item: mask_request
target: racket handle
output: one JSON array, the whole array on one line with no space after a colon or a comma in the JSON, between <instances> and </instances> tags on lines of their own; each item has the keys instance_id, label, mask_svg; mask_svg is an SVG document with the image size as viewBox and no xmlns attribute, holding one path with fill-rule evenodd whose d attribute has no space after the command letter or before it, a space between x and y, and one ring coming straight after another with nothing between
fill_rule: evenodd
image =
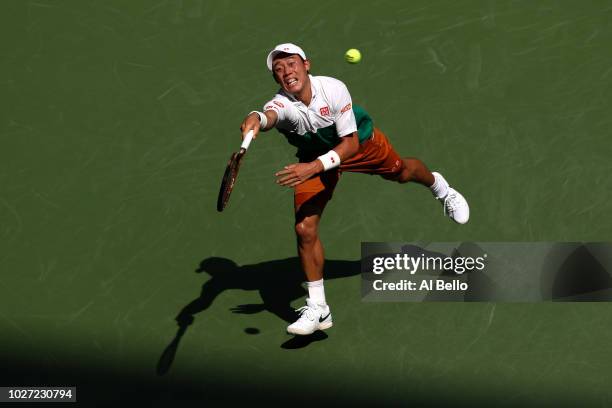
<instances>
[{"instance_id":1,"label":"racket handle","mask_svg":"<svg viewBox=\"0 0 612 408\"><path fill-rule=\"evenodd\" d=\"M252 140L254 132L252 131L254 130L250 130L245 136L242 143L241 148L242 149L247 150Z\"/></svg>"}]
</instances>

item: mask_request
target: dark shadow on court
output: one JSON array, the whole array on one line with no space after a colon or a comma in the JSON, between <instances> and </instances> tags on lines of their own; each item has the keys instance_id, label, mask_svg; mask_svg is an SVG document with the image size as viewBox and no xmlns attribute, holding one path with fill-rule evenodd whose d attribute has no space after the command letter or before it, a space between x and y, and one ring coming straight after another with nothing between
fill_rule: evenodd
<instances>
[{"instance_id":1,"label":"dark shadow on court","mask_svg":"<svg viewBox=\"0 0 612 408\"><path fill-rule=\"evenodd\" d=\"M324 340L328 338L328 335L324 332L319 330L310 335L306 336L294 336L282 344L280 348L287 349L300 349L306 347L312 343L315 342Z\"/></svg>"},{"instance_id":2,"label":"dark shadow on court","mask_svg":"<svg viewBox=\"0 0 612 408\"><path fill-rule=\"evenodd\" d=\"M546 258L541 276L541 291L543 299L553 301L596 302L608 302L612 300L612 277L608 269L610 262L611 247L609 243L574 243L568 242L556 244Z\"/></svg>"},{"instance_id":3,"label":"dark shadow on court","mask_svg":"<svg viewBox=\"0 0 612 408\"><path fill-rule=\"evenodd\" d=\"M138 363L110 358L104 361L94 356L76 358L72 352L59 344L53 352L55 358L49 358L49 351L43 348L25 351L20 347L4 349L0 382L5 385L38 386L76 386L77 403L23 404L6 404L6 406L99 407L141 406L146 407L173 407L292 406L342 406L359 407L413 405L421 407L456 406L461 402L470 407L480 406L495 396L486 392L464 394L459 396L447 393L437 384L431 384L424 388L408 381L403 385L404 393L395 397L389 396L390 386L382 383L369 384L365 387L342 388L329 379L329 374L321 373L320 385L306 402L295 400L304 387L291 378L283 377L280 373L273 382L267 379L254 377L247 381L239 381L232 377L219 375L215 367L203 367L196 373L178 373L174 376L160 377L143 372ZM355 374L355 382L364 377L352 370L345 370L346 379ZM239 373L239 377L244 377L244 373Z\"/></svg>"},{"instance_id":4,"label":"dark shadow on court","mask_svg":"<svg viewBox=\"0 0 612 408\"><path fill-rule=\"evenodd\" d=\"M231 313L254 314L265 312L272 313L288 324L295 321L297 316L290 303L305 296L306 292L301 284L304 280L299 258L295 257L241 266L226 258L212 257L201 261L196 273L206 272L211 277L203 285L199 296L187 304L179 313L176 318L179 328L174 338L161 355L157 367L157 375L164 375L171 367L181 339L198 314L209 308L217 297L226 290L237 289L258 291L263 302L255 304L241 304L231 309ZM360 271L360 261L325 260L325 279L329 280L358 275ZM285 349L299 349L318 341L324 340L328 337L325 333L317 332L310 336L297 336L283 343L281 347ZM256 335L256 330L251 330L244 333Z\"/></svg>"}]
</instances>

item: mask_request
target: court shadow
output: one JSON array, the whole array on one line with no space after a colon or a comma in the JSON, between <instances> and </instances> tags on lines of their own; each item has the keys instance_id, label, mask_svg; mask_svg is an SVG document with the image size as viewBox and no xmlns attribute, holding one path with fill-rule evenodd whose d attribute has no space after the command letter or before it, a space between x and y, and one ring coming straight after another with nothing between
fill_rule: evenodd
<instances>
[{"instance_id":1,"label":"court shadow","mask_svg":"<svg viewBox=\"0 0 612 408\"><path fill-rule=\"evenodd\" d=\"M233 313L244 314L255 314L263 312L272 313L287 323L297 320L297 315L291 306L292 302L304 296L306 292L302 285L304 278L299 259L295 257L240 266L231 260L219 257L211 257L202 261L196 271L198 273L206 272L210 277L203 285L199 296L183 307L175 319L179 327L174 338L162 353L157 365L157 375L163 375L167 373L173 362L181 339L195 319L195 315L208 309L219 295L227 290L236 289L257 291L261 297L262 303L237 305L229 310ZM325 279L329 280L358 275L360 271L360 261L325 260ZM297 349L305 347L314 342L326 339L328 336L322 332L317 332L312 335L295 337L283 343L281 347L285 349Z\"/></svg>"},{"instance_id":2,"label":"court shadow","mask_svg":"<svg viewBox=\"0 0 612 408\"><path fill-rule=\"evenodd\" d=\"M552 248L545 261L541 277L541 291L543 299L558 302L568 301L579 302L608 302L612 300L612 276L609 271L612 259L610 259L611 247L609 243L571 243L558 243Z\"/></svg>"},{"instance_id":3,"label":"court shadow","mask_svg":"<svg viewBox=\"0 0 612 408\"><path fill-rule=\"evenodd\" d=\"M282 344L280 348L287 349L300 349L306 347L312 343L317 341L321 341L327 339L328 335L322 331L317 331L312 334L307 336L295 336Z\"/></svg>"}]
</instances>

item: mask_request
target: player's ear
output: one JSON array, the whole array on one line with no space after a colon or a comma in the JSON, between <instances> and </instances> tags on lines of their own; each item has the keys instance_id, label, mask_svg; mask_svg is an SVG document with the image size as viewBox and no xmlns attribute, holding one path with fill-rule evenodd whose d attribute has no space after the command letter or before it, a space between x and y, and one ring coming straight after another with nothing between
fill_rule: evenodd
<instances>
[{"instance_id":1,"label":"player's ear","mask_svg":"<svg viewBox=\"0 0 612 408\"><path fill-rule=\"evenodd\" d=\"M309 73L310 69L310 62L307 58L306 60L303 60L304 65L308 73Z\"/></svg>"}]
</instances>

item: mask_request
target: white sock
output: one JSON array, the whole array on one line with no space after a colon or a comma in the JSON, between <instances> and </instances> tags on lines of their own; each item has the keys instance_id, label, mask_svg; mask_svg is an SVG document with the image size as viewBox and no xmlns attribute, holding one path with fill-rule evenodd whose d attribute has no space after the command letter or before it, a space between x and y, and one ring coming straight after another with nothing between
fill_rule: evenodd
<instances>
[{"instance_id":1,"label":"white sock","mask_svg":"<svg viewBox=\"0 0 612 408\"><path fill-rule=\"evenodd\" d=\"M448 193L448 189L449 185L442 175L436 172L432 172L435 179L433 185L429 187L436 198L442 198L446 197Z\"/></svg>"},{"instance_id":2,"label":"white sock","mask_svg":"<svg viewBox=\"0 0 612 408\"><path fill-rule=\"evenodd\" d=\"M309 298L319 305L326 305L326 301L325 297L323 279L318 280L310 282L307 282L307 286L309 294Z\"/></svg>"}]
</instances>

